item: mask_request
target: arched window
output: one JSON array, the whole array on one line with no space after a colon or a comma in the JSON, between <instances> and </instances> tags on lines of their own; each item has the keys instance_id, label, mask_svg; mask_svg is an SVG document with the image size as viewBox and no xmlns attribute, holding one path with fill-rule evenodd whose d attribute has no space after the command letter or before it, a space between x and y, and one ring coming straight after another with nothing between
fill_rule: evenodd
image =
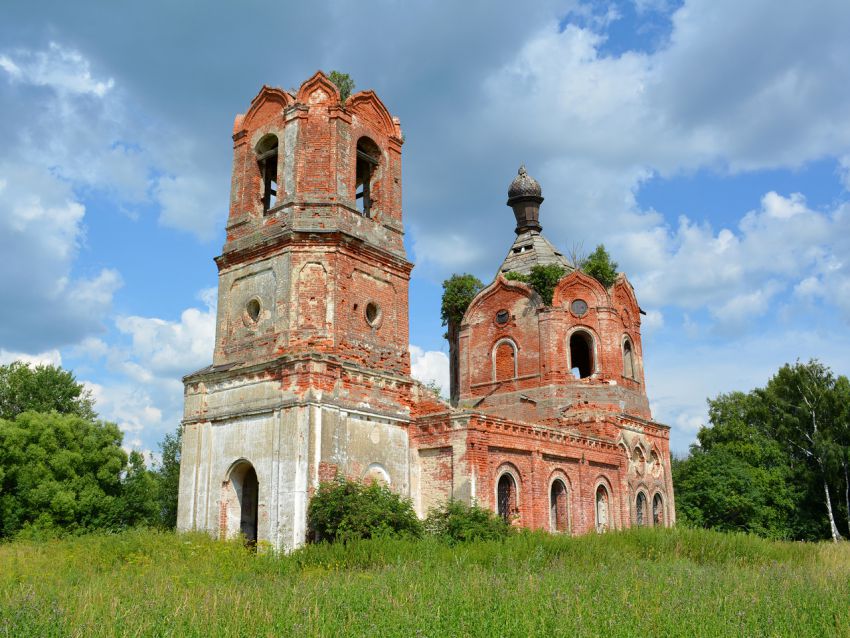
<instances>
[{"instance_id":1,"label":"arched window","mask_svg":"<svg viewBox=\"0 0 850 638\"><path fill-rule=\"evenodd\" d=\"M570 338L570 367L574 374L579 378L586 378L591 376L595 370L593 339L591 335L585 331L580 330L573 333Z\"/></svg>"},{"instance_id":2,"label":"arched window","mask_svg":"<svg viewBox=\"0 0 850 638\"><path fill-rule=\"evenodd\" d=\"M625 339L623 346L623 376L634 379L636 375L635 374L634 357L631 343L629 339Z\"/></svg>"},{"instance_id":3,"label":"arched window","mask_svg":"<svg viewBox=\"0 0 850 638\"><path fill-rule=\"evenodd\" d=\"M374 483L385 487L389 487L391 483L389 475L385 468L381 465L377 463L372 463L367 468L362 481L365 484L372 484Z\"/></svg>"},{"instance_id":4,"label":"arched window","mask_svg":"<svg viewBox=\"0 0 850 638\"><path fill-rule=\"evenodd\" d=\"M608 530L610 526L610 522L609 511L610 501L608 492L604 485L599 485L596 491L595 505L596 521L596 528L597 532L603 532Z\"/></svg>"},{"instance_id":5,"label":"arched window","mask_svg":"<svg viewBox=\"0 0 850 638\"><path fill-rule=\"evenodd\" d=\"M511 522L511 517L518 513L518 498L516 481L510 472L504 472L499 478L497 486L497 511L499 516L509 523Z\"/></svg>"},{"instance_id":6,"label":"arched window","mask_svg":"<svg viewBox=\"0 0 850 638\"><path fill-rule=\"evenodd\" d=\"M356 152L356 181L355 198L358 209L364 217L370 217L372 210L372 187L381 156L380 148L368 137L362 137L358 140Z\"/></svg>"},{"instance_id":7,"label":"arched window","mask_svg":"<svg viewBox=\"0 0 850 638\"><path fill-rule=\"evenodd\" d=\"M653 525L658 526L664 526L665 522L664 517L664 509L663 500L660 493L656 493L653 499L653 503L652 507L653 513Z\"/></svg>"},{"instance_id":8,"label":"arched window","mask_svg":"<svg viewBox=\"0 0 850 638\"><path fill-rule=\"evenodd\" d=\"M274 206L277 200L278 182L277 174L278 154L278 139L274 134L270 134L263 137L258 144L256 150L259 169L261 178L263 211L267 211Z\"/></svg>"},{"instance_id":9,"label":"arched window","mask_svg":"<svg viewBox=\"0 0 850 638\"><path fill-rule=\"evenodd\" d=\"M550 528L552 532L565 532L569 531L569 517L568 492L564 481L560 479L556 479L552 483L550 490Z\"/></svg>"},{"instance_id":10,"label":"arched window","mask_svg":"<svg viewBox=\"0 0 850 638\"><path fill-rule=\"evenodd\" d=\"M502 340L497 343L494 349L493 355L494 375L494 381L500 381L512 379L516 377L516 346L511 340Z\"/></svg>"},{"instance_id":11,"label":"arched window","mask_svg":"<svg viewBox=\"0 0 850 638\"><path fill-rule=\"evenodd\" d=\"M649 524L648 505L646 496L642 491L637 493L636 502L636 522L637 526L645 526Z\"/></svg>"}]
</instances>

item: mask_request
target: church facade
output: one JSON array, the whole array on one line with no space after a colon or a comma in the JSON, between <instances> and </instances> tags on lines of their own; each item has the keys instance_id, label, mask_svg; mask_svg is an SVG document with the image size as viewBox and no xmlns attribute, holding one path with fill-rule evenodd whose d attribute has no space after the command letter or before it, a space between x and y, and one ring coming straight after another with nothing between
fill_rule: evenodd
<instances>
[{"instance_id":1,"label":"church facade","mask_svg":"<svg viewBox=\"0 0 850 638\"><path fill-rule=\"evenodd\" d=\"M622 273L609 289L571 266L542 235L540 222L541 187L522 168L508 194L516 219L516 238L495 278L471 303L460 326L459 404L453 408L409 375L408 294L411 265L403 245L400 124L372 91L359 92L342 102L336 87L319 72L293 93L265 86L234 124L234 158L226 244L216 261L219 273L216 341L212 365L185 377L185 409L177 528L203 530L224 538L239 535L288 551L305 542L307 503L320 482L339 477L381 481L412 500L419 516L450 497L490 508L514 524L573 534L639 525L669 525L675 521L669 450L669 428L652 421L644 385L639 307L631 285ZM507 273L527 274L536 264L560 263L568 273L557 285L550 306L527 284L504 278Z\"/></svg>"}]
</instances>

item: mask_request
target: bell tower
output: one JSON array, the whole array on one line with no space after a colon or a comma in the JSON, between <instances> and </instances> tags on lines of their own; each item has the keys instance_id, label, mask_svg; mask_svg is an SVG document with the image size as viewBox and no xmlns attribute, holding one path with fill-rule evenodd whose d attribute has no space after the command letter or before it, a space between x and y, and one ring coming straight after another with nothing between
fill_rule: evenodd
<instances>
[{"instance_id":1,"label":"bell tower","mask_svg":"<svg viewBox=\"0 0 850 638\"><path fill-rule=\"evenodd\" d=\"M185 378L184 432L178 522L180 529L204 529L226 538L240 532L284 549L304 542L307 498L319 481L340 474L353 478L376 477L404 495L410 494L407 427L411 417L408 317L408 286L412 267L404 251L401 197L401 128L372 90L360 92L343 101L335 85L319 71L294 93L264 86L244 113L234 118L231 193L226 242L217 260L219 279L216 339L212 365Z\"/></svg>"},{"instance_id":2,"label":"bell tower","mask_svg":"<svg viewBox=\"0 0 850 638\"><path fill-rule=\"evenodd\" d=\"M226 245L217 261L220 276L215 366L309 352L335 356L338 360L409 375L407 298L411 264L405 259L401 203L401 130L373 91L360 92L342 103L338 90L322 73L317 73L294 94L264 86L244 115L237 115L234 125L234 153L231 202Z\"/></svg>"}]
</instances>

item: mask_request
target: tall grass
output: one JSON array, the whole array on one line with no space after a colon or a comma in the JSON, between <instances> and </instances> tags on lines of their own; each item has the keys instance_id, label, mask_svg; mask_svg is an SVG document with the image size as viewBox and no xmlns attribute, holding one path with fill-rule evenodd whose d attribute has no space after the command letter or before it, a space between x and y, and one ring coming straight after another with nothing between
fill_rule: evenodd
<instances>
[{"instance_id":1,"label":"tall grass","mask_svg":"<svg viewBox=\"0 0 850 638\"><path fill-rule=\"evenodd\" d=\"M43 542L21 541L0 546L0 636L716 636L850 636L850 544L832 545L777 543L743 535L728 535L698 530L641 530L573 538L524 532L503 542L480 542L450 547L433 540L371 540L342 545L313 545L285 557L269 553L251 554L238 544L212 541L207 536L138 531Z\"/></svg>"}]
</instances>

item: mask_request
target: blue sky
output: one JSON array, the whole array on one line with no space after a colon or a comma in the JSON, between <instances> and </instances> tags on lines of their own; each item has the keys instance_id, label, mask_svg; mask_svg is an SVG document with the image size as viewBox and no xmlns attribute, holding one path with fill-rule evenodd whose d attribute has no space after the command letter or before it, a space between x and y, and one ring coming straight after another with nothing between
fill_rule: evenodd
<instances>
[{"instance_id":1,"label":"blue sky","mask_svg":"<svg viewBox=\"0 0 850 638\"><path fill-rule=\"evenodd\" d=\"M416 264L411 285L411 345L415 376L447 384L447 351L439 318L440 282L451 273L469 271L489 282L513 239L512 213L505 203L507 187L521 162L541 182L546 200L540 212L545 235L560 248L606 246L632 281L644 310L644 364L654 418L671 425L673 450L683 454L706 418L706 398L763 384L782 363L817 357L843 375L850 371L850 4L721 0L509 3L354 2L268 3L263 2L31 3L11 1L0 7L0 256L0 363L22 358L63 364L92 388L100 415L121 425L128 446L151 451L181 419L182 375L210 363L214 332L216 270L212 259L221 249L228 199L232 121L264 84L294 88L318 69L348 71L360 89L374 88L404 129L404 209L408 255Z\"/></svg>"}]
</instances>

